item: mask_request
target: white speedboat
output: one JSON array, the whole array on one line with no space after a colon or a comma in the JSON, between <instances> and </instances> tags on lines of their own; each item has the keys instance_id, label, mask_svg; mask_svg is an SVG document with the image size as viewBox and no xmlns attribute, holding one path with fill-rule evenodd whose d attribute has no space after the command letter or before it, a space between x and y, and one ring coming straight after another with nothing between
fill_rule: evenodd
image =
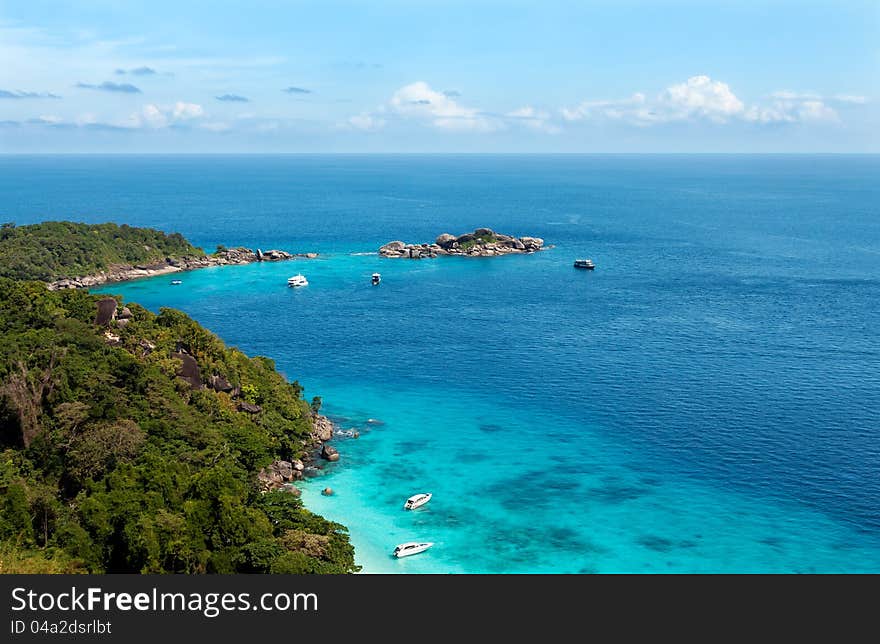
<instances>
[{"instance_id":1,"label":"white speedboat","mask_svg":"<svg viewBox=\"0 0 880 644\"><path fill-rule=\"evenodd\" d=\"M288 286L293 287L298 287L307 286L308 282L306 278L302 274L298 274L287 279Z\"/></svg>"},{"instance_id":2,"label":"white speedboat","mask_svg":"<svg viewBox=\"0 0 880 644\"><path fill-rule=\"evenodd\" d=\"M425 551L435 544L431 542L408 542L399 545L394 549L393 554L395 557L400 558L421 553Z\"/></svg>"},{"instance_id":3,"label":"white speedboat","mask_svg":"<svg viewBox=\"0 0 880 644\"><path fill-rule=\"evenodd\" d=\"M170 281L172 285L178 285L182 284L182 280L178 279L174 279Z\"/></svg>"},{"instance_id":4,"label":"white speedboat","mask_svg":"<svg viewBox=\"0 0 880 644\"><path fill-rule=\"evenodd\" d=\"M595 270L595 265L591 259L576 259L574 262L574 267L576 268L588 270Z\"/></svg>"},{"instance_id":5,"label":"white speedboat","mask_svg":"<svg viewBox=\"0 0 880 644\"><path fill-rule=\"evenodd\" d=\"M419 493L408 498L404 505L404 509L411 510L423 506L432 499L432 493Z\"/></svg>"},{"instance_id":6,"label":"white speedboat","mask_svg":"<svg viewBox=\"0 0 880 644\"><path fill-rule=\"evenodd\" d=\"M381 281L381 277L380 273L373 273L371 279L372 284L374 285L378 285Z\"/></svg>"}]
</instances>

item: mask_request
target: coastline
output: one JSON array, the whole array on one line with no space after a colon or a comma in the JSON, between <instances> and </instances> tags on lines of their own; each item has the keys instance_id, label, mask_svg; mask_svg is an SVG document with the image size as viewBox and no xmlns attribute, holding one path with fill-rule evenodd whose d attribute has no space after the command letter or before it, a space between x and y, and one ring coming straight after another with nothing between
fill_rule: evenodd
<instances>
[{"instance_id":1,"label":"coastline","mask_svg":"<svg viewBox=\"0 0 880 644\"><path fill-rule=\"evenodd\" d=\"M303 253L293 254L280 250L256 251L243 247L236 247L218 252L210 255L167 258L162 262L142 265L113 265L107 270L79 277L64 278L47 283L47 288L51 291L76 288L87 288L115 282L125 282L133 280L201 269L210 267L232 265L243 265L265 261L270 262L286 261L294 259L315 259L318 253Z\"/></svg>"},{"instance_id":2,"label":"coastline","mask_svg":"<svg viewBox=\"0 0 880 644\"><path fill-rule=\"evenodd\" d=\"M354 443L337 434L332 443L342 452L339 463L321 464L324 473L301 484L304 507L348 527L355 558L363 574L474 572L648 572L653 570L696 571L723 562L724 570L782 571L841 570L840 553L833 549L833 539L853 537L827 518L778 504L756 505L750 495L719 495L713 486L695 485L657 466L659 449L640 457L628 444L618 445L609 431L582 423L581 416L538 413L543 404L534 379L524 388L502 375L483 374L487 387L474 387L475 377L455 383L440 382L420 364L400 360L410 355L411 345L394 351L384 344L327 352L351 332L342 315L368 315L380 306L393 316L406 309L405 321L375 323L382 339L396 338L402 328L422 325L451 304L483 274L483 284L515 285L527 273L538 278L542 288L560 280L576 296L591 292L577 274L553 252L505 262L388 262L376 256L355 257L340 251L335 261L315 263L308 276L317 288L291 291L273 281L264 288L254 286L253 269L267 268L274 279L286 271L282 266L203 273L187 292L168 288L166 278L131 285L121 291L152 307L181 305L228 342L276 358L280 370L306 383L306 395L319 394L325 401L323 411L345 428L363 432ZM589 505L583 517L555 516L553 499L560 490L576 494ZM428 555L396 560L388 554L395 543L421 539L438 543ZM257 309L287 312L259 325L242 325L224 301L235 297L234 313ZM416 514L401 512L402 499L423 488L435 494L434 501ZM613 387L617 369L592 370L597 390ZM351 273L365 277L378 268L383 270L383 285L375 289L350 279ZM755 517L735 540L724 527L743 515ZM491 535L500 536L499 551L483 555L474 548ZM859 556L872 570L877 556L857 538ZM379 359L407 366L371 375ZM778 524L783 541L768 541L765 526ZM509 387L521 401L496 397L500 386ZM434 307L418 307L427 290L435 300ZM532 359L524 357L513 365L521 375ZM369 430L363 425L370 416L386 423ZM629 411L644 423L650 419L637 408ZM494 311L504 302L501 294L490 300ZM551 436L550 450L535 449ZM438 320L441 329L445 336L453 327ZM632 523L635 516L645 516L648 524ZM707 511L715 506L714 520L706 522ZM810 543L805 540L803 526L810 526ZM332 497L320 494L328 486L334 489ZM602 352L592 352L602 365Z\"/></svg>"}]
</instances>

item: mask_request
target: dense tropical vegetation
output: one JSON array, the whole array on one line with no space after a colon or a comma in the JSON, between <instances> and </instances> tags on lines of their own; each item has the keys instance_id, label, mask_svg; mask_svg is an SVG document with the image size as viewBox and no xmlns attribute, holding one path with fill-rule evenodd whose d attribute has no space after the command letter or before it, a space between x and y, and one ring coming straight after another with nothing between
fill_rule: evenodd
<instances>
[{"instance_id":1,"label":"dense tropical vegetation","mask_svg":"<svg viewBox=\"0 0 880 644\"><path fill-rule=\"evenodd\" d=\"M179 311L164 309L157 315L129 302L126 323L95 324L98 296L76 290L48 291L44 283L0 278L0 572L345 573L356 569L345 528L306 511L296 495L281 491L263 492L256 481L256 471L274 460L298 458L308 449L312 410L299 385L280 376L270 358L251 358L230 347ZM5 256L18 238L23 247L35 247L21 231L31 229L39 240L55 234L66 249L106 249L102 237L74 224L46 224L5 230L0 250L4 275L16 264ZM133 246L138 240L164 254L175 248L193 252L184 238L162 237L132 228L98 226L109 238L117 232ZM182 356L192 356L204 381L221 378L227 391L195 386L182 377ZM61 251L51 263L35 261L26 276L45 280L57 276L57 266L71 266ZM78 271L90 271L96 261L85 255L75 261Z\"/></svg>"},{"instance_id":2,"label":"dense tropical vegetation","mask_svg":"<svg viewBox=\"0 0 880 644\"><path fill-rule=\"evenodd\" d=\"M7 223L0 225L0 277L49 281L92 274L116 265L135 265L161 262L168 258L200 256L205 254L201 249L193 246L179 233L167 234L158 230L106 223L93 225L80 223L54 221L22 226Z\"/></svg>"}]
</instances>

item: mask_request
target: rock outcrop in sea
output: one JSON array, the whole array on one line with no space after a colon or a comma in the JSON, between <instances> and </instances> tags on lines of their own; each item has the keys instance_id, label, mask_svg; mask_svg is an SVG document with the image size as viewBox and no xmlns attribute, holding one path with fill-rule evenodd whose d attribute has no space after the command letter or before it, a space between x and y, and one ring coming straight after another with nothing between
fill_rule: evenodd
<instances>
[{"instance_id":1,"label":"rock outcrop in sea","mask_svg":"<svg viewBox=\"0 0 880 644\"><path fill-rule=\"evenodd\" d=\"M292 254L281 250L253 250L242 246L223 250L210 255L199 256L169 257L163 262L146 265L118 265L101 272L85 276L60 279L48 284L49 290L92 287L110 282L117 282L214 266L233 265L240 265L264 261L282 261L298 258L314 259L317 253Z\"/></svg>"},{"instance_id":2,"label":"rock outcrop in sea","mask_svg":"<svg viewBox=\"0 0 880 644\"><path fill-rule=\"evenodd\" d=\"M517 237L495 232L488 228L478 228L474 232L456 236L446 233L439 235L434 243L408 244L402 241L393 241L379 247L379 253L382 257L415 259L434 258L442 255L478 257L487 257L518 253L523 254L536 252L545 249L544 239L529 236Z\"/></svg>"}]
</instances>

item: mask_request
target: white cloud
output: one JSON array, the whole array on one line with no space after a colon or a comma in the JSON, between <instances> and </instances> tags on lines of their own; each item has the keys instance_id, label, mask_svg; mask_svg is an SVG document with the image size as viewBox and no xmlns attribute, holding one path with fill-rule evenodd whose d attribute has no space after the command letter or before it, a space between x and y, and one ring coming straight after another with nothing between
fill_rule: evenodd
<instances>
[{"instance_id":1,"label":"white cloud","mask_svg":"<svg viewBox=\"0 0 880 644\"><path fill-rule=\"evenodd\" d=\"M202 106L194 103L177 102L172 106L161 106L154 104L148 104L143 107L140 112L130 115L128 119L121 124L122 127L161 129L182 122L200 118L206 116Z\"/></svg>"},{"instance_id":2,"label":"white cloud","mask_svg":"<svg viewBox=\"0 0 880 644\"><path fill-rule=\"evenodd\" d=\"M528 128L552 134L556 134L562 131L560 127L551 122L551 116L548 112L536 109L531 106L526 106L512 111L505 114L505 117L510 121L521 124Z\"/></svg>"},{"instance_id":3,"label":"white cloud","mask_svg":"<svg viewBox=\"0 0 880 644\"><path fill-rule=\"evenodd\" d=\"M671 123L705 123L719 125L737 122L743 124L832 123L841 121L836 107L859 105L868 101L864 97L851 95L822 96L812 92L777 91L756 104L746 104L728 84L705 75L695 75L683 82L670 85L653 97L637 92L624 99L585 100L573 107L565 107L553 113L528 105L502 113L487 112L461 103L458 93L437 91L424 81L413 82L396 90L388 101L376 109L351 116L337 127L367 131L379 130L397 121L410 121L443 130L465 132L491 132L520 128L551 134L560 133L565 122L594 121L615 122L644 128Z\"/></svg>"},{"instance_id":4,"label":"white cloud","mask_svg":"<svg viewBox=\"0 0 880 644\"><path fill-rule=\"evenodd\" d=\"M838 121L839 119L836 111L826 105L822 101L812 100L808 100L800 103L795 109L800 121Z\"/></svg>"},{"instance_id":5,"label":"white cloud","mask_svg":"<svg viewBox=\"0 0 880 644\"><path fill-rule=\"evenodd\" d=\"M426 121L435 127L448 130L487 132L503 128L504 124L498 119L474 109L460 105L451 97L441 92L434 90L425 82L419 81L398 89L389 101L389 108L395 113L403 117Z\"/></svg>"},{"instance_id":6,"label":"white cloud","mask_svg":"<svg viewBox=\"0 0 880 644\"><path fill-rule=\"evenodd\" d=\"M142 124L149 127L156 128L162 128L168 126L168 116L166 112L154 104L148 104L142 108L140 118L136 115L132 115L131 120L133 127L137 127Z\"/></svg>"},{"instance_id":7,"label":"white cloud","mask_svg":"<svg viewBox=\"0 0 880 644\"><path fill-rule=\"evenodd\" d=\"M668 87L659 98L659 105L667 110L667 120L685 120L695 118L704 118L720 124L742 113L745 107L742 101L734 95L726 83L715 81L704 75L690 77L686 82Z\"/></svg>"},{"instance_id":8,"label":"white cloud","mask_svg":"<svg viewBox=\"0 0 880 644\"><path fill-rule=\"evenodd\" d=\"M459 92L443 92L435 90L426 82L418 81L402 87L395 91L387 103L370 112L365 112L349 117L340 127L371 131L381 129L395 120L411 121L446 131L490 133L514 127L520 127L553 134L560 132L561 128L555 123L552 113L528 105L505 113L489 113L462 104L457 101Z\"/></svg>"},{"instance_id":9,"label":"white cloud","mask_svg":"<svg viewBox=\"0 0 880 644\"><path fill-rule=\"evenodd\" d=\"M717 124L736 122L763 124L836 122L840 120L838 113L829 103L854 105L868 102L864 97L843 95L827 98L812 92L797 92L782 90L772 93L764 104L746 105L727 84L704 75L697 75L682 83L671 85L651 100L639 92L626 99L585 101L573 108L563 108L560 113L563 119L570 121L593 120L614 120L637 126L644 127L673 122L707 122Z\"/></svg>"},{"instance_id":10,"label":"white cloud","mask_svg":"<svg viewBox=\"0 0 880 644\"><path fill-rule=\"evenodd\" d=\"M765 124L780 123L819 122L838 122L839 118L837 112L822 101L796 94L779 92L774 96L787 96L791 98L777 98L767 106L752 106L744 112L743 119L750 122Z\"/></svg>"},{"instance_id":11,"label":"white cloud","mask_svg":"<svg viewBox=\"0 0 880 644\"><path fill-rule=\"evenodd\" d=\"M646 99L644 94L636 93L627 99L615 100L602 100L584 101L574 108L562 108L561 113L562 117L567 121L578 121L599 116L603 116L609 118L617 118L630 108L637 106L644 105Z\"/></svg>"},{"instance_id":12,"label":"white cloud","mask_svg":"<svg viewBox=\"0 0 880 644\"><path fill-rule=\"evenodd\" d=\"M174 106L172 114L174 120L187 120L204 116L204 111L201 105L191 103L177 102Z\"/></svg>"},{"instance_id":13,"label":"white cloud","mask_svg":"<svg viewBox=\"0 0 880 644\"><path fill-rule=\"evenodd\" d=\"M779 90L781 91L776 91L770 94L770 98L781 100L819 100L823 97L815 93L811 92L796 92L788 90Z\"/></svg>"},{"instance_id":14,"label":"white cloud","mask_svg":"<svg viewBox=\"0 0 880 644\"><path fill-rule=\"evenodd\" d=\"M831 96L824 96L815 92L796 92L788 90L783 90L770 93L771 98L779 100L806 101L821 101L827 103L832 103L856 105L863 105L869 102L866 96L847 94L838 94Z\"/></svg>"}]
</instances>

